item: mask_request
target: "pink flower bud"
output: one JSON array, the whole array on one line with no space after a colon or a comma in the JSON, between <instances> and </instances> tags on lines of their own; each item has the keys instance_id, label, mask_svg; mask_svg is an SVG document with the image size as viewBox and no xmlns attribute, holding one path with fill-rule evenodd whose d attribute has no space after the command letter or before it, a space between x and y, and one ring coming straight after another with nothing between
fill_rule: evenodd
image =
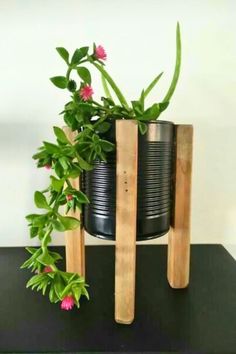
<instances>
[{"instance_id":1,"label":"pink flower bud","mask_svg":"<svg viewBox=\"0 0 236 354\"><path fill-rule=\"evenodd\" d=\"M73 308L74 304L74 298L71 296L67 296L62 300L61 305L61 309L64 310L71 310Z\"/></svg>"},{"instance_id":2,"label":"pink flower bud","mask_svg":"<svg viewBox=\"0 0 236 354\"><path fill-rule=\"evenodd\" d=\"M96 47L95 52L95 56L96 58L101 60L105 60L107 59L107 55L105 49L100 45Z\"/></svg>"},{"instance_id":3,"label":"pink flower bud","mask_svg":"<svg viewBox=\"0 0 236 354\"><path fill-rule=\"evenodd\" d=\"M51 168L51 165L50 164L46 164L44 167L48 170L52 169Z\"/></svg>"},{"instance_id":4,"label":"pink flower bud","mask_svg":"<svg viewBox=\"0 0 236 354\"><path fill-rule=\"evenodd\" d=\"M70 194L66 196L67 201L69 201L73 200L73 195Z\"/></svg>"},{"instance_id":5,"label":"pink flower bud","mask_svg":"<svg viewBox=\"0 0 236 354\"><path fill-rule=\"evenodd\" d=\"M83 100L85 101L89 100L92 96L94 92L91 86L90 85L86 85L82 87L80 91L80 95Z\"/></svg>"},{"instance_id":6,"label":"pink flower bud","mask_svg":"<svg viewBox=\"0 0 236 354\"><path fill-rule=\"evenodd\" d=\"M45 266L45 268L43 270L44 274L45 273L53 272L53 269L49 266Z\"/></svg>"}]
</instances>

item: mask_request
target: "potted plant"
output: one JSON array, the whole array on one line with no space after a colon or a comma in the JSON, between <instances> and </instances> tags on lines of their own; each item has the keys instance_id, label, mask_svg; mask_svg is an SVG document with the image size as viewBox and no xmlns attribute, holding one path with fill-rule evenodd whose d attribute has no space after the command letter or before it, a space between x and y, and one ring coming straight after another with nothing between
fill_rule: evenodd
<instances>
[{"instance_id":1,"label":"potted plant","mask_svg":"<svg viewBox=\"0 0 236 354\"><path fill-rule=\"evenodd\" d=\"M87 231L96 236L114 240L115 220L114 214L115 208L115 119L132 119L137 122L139 129L138 194L138 217L137 240L161 236L169 230L171 198L171 181L173 173L172 161L173 143L173 123L157 120L162 112L166 109L173 94L179 77L181 57L181 45L179 24L177 24L176 35L176 62L173 78L169 89L163 100L148 107L145 106L145 99L161 77L162 73L157 76L146 89L142 90L140 97L129 104L116 84L103 66L107 56L103 47L94 45L91 53L88 47L77 48L70 59L67 49L61 47L55 48L67 65L67 70L65 76L57 76L50 79L54 85L61 89L67 89L70 94L70 101L66 103L61 114L65 123L77 135L72 144L62 129L58 127L53 127L57 142L53 143L45 141L33 157L37 162L38 168L46 168L51 173L49 186L44 190L35 192L34 199L36 206L44 212L37 214L31 214L26 216L29 226L31 238L38 237L41 242L41 248L27 247L30 257L23 263L22 268L28 268L35 273L26 286L40 291L44 294L48 291L50 301L54 303L61 302L61 309L70 310L75 304L78 308L81 295L89 298L84 278L75 273L70 273L60 270L57 264L61 257L58 253L51 251L48 247L52 239L53 230L62 231L76 229L79 225L78 219L62 214L60 207L65 205L66 211L79 209L83 211L84 226ZM96 68L101 75L105 94L99 102L95 101L91 75L89 70L84 64L90 65ZM82 190L78 191L71 185L70 180L82 176ZM79 75L79 84L71 77L75 73Z\"/></svg>"}]
</instances>

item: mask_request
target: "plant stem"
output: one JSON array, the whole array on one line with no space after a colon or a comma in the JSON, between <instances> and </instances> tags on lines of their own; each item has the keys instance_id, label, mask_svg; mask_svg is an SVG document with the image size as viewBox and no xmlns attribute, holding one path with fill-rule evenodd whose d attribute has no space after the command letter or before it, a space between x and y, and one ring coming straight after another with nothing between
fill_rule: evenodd
<instances>
[{"instance_id":1,"label":"plant stem","mask_svg":"<svg viewBox=\"0 0 236 354\"><path fill-rule=\"evenodd\" d=\"M93 100L92 99L92 103L101 108L102 110L107 111L108 109L97 102Z\"/></svg>"},{"instance_id":2,"label":"plant stem","mask_svg":"<svg viewBox=\"0 0 236 354\"><path fill-rule=\"evenodd\" d=\"M41 191L41 193L45 193L49 192L50 188L49 186L48 188Z\"/></svg>"},{"instance_id":3,"label":"plant stem","mask_svg":"<svg viewBox=\"0 0 236 354\"><path fill-rule=\"evenodd\" d=\"M103 117L102 117L96 121L96 123L92 126L95 128L101 123L107 119L107 116Z\"/></svg>"},{"instance_id":4,"label":"plant stem","mask_svg":"<svg viewBox=\"0 0 236 354\"><path fill-rule=\"evenodd\" d=\"M129 109L128 103L127 102L125 98L122 93L118 87L115 83L114 81L104 68L100 65L91 60L91 62L101 73L110 85L115 93L116 93L117 97L121 104L123 106L128 109Z\"/></svg>"},{"instance_id":5,"label":"plant stem","mask_svg":"<svg viewBox=\"0 0 236 354\"><path fill-rule=\"evenodd\" d=\"M108 86L107 83L107 82L104 76L102 75L101 74L101 78L104 91L106 96L112 100L113 100L113 99Z\"/></svg>"},{"instance_id":6,"label":"plant stem","mask_svg":"<svg viewBox=\"0 0 236 354\"><path fill-rule=\"evenodd\" d=\"M66 79L69 80L71 71L74 69L70 67L69 66L66 74Z\"/></svg>"},{"instance_id":7,"label":"plant stem","mask_svg":"<svg viewBox=\"0 0 236 354\"><path fill-rule=\"evenodd\" d=\"M79 65L84 63L88 62L88 59L85 59L81 61L80 60Z\"/></svg>"},{"instance_id":8,"label":"plant stem","mask_svg":"<svg viewBox=\"0 0 236 354\"><path fill-rule=\"evenodd\" d=\"M51 267L53 271L58 271L58 269L55 264L51 264L50 267Z\"/></svg>"},{"instance_id":9,"label":"plant stem","mask_svg":"<svg viewBox=\"0 0 236 354\"><path fill-rule=\"evenodd\" d=\"M176 59L175 68L171 84L169 89L167 93L162 102L169 102L175 90L178 80L180 72L181 62L181 39L180 28L179 23L177 23L176 34Z\"/></svg>"},{"instance_id":10,"label":"plant stem","mask_svg":"<svg viewBox=\"0 0 236 354\"><path fill-rule=\"evenodd\" d=\"M41 246L44 251L47 247L46 240L48 236L49 236L53 229L54 228L50 225L42 240L42 246Z\"/></svg>"},{"instance_id":11,"label":"plant stem","mask_svg":"<svg viewBox=\"0 0 236 354\"><path fill-rule=\"evenodd\" d=\"M66 182L68 186L72 189L73 189L73 188L69 180L70 179L66 179Z\"/></svg>"}]
</instances>

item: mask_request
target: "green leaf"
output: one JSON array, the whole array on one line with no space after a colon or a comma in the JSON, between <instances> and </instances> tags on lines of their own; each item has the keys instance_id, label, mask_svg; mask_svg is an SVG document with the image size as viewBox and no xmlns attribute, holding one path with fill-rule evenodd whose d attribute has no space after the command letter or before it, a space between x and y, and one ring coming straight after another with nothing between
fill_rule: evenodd
<instances>
[{"instance_id":1,"label":"green leaf","mask_svg":"<svg viewBox=\"0 0 236 354\"><path fill-rule=\"evenodd\" d=\"M58 127L55 126L53 127L54 133L59 141L65 144L66 144L70 143L66 136L66 135L62 129Z\"/></svg>"},{"instance_id":2,"label":"green leaf","mask_svg":"<svg viewBox=\"0 0 236 354\"><path fill-rule=\"evenodd\" d=\"M69 64L69 54L67 50L65 48L61 47L57 47L56 49L60 56L64 59L67 64Z\"/></svg>"},{"instance_id":3,"label":"green leaf","mask_svg":"<svg viewBox=\"0 0 236 354\"><path fill-rule=\"evenodd\" d=\"M89 114L87 115L92 117L94 115L95 109L91 104L87 103L79 103L78 106L80 112L85 114Z\"/></svg>"},{"instance_id":4,"label":"green leaf","mask_svg":"<svg viewBox=\"0 0 236 354\"><path fill-rule=\"evenodd\" d=\"M139 101L131 101L134 112L137 117L141 116L143 114L142 103Z\"/></svg>"},{"instance_id":5,"label":"green leaf","mask_svg":"<svg viewBox=\"0 0 236 354\"><path fill-rule=\"evenodd\" d=\"M55 192L60 192L63 187L64 183L64 179L60 179L60 180L53 176L50 176L52 186L53 190L57 191Z\"/></svg>"},{"instance_id":6,"label":"green leaf","mask_svg":"<svg viewBox=\"0 0 236 354\"><path fill-rule=\"evenodd\" d=\"M71 111L72 110L73 111L76 107L76 106L75 102L71 101L70 101L66 103L64 107L65 111Z\"/></svg>"},{"instance_id":7,"label":"green leaf","mask_svg":"<svg viewBox=\"0 0 236 354\"><path fill-rule=\"evenodd\" d=\"M97 134L93 134L92 137L93 142L98 143L99 143L100 139L98 135Z\"/></svg>"},{"instance_id":8,"label":"green leaf","mask_svg":"<svg viewBox=\"0 0 236 354\"><path fill-rule=\"evenodd\" d=\"M32 259L30 258L26 260L20 267L20 269L29 268L30 268L32 261Z\"/></svg>"},{"instance_id":9,"label":"green leaf","mask_svg":"<svg viewBox=\"0 0 236 354\"><path fill-rule=\"evenodd\" d=\"M54 229L60 232L62 232L66 230L64 226L60 220L52 219L51 222L52 226L53 224Z\"/></svg>"},{"instance_id":10,"label":"green leaf","mask_svg":"<svg viewBox=\"0 0 236 354\"><path fill-rule=\"evenodd\" d=\"M74 115L67 112L67 113L64 114L64 120L67 125L72 129L72 131L76 130L78 127L78 123Z\"/></svg>"},{"instance_id":11,"label":"green leaf","mask_svg":"<svg viewBox=\"0 0 236 354\"><path fill-rule=\"evenodd\" d=\"M43 142L44 145L47 152L51 154L58 153L60 153L60 147L54 144L47 142Z\"/></svg>"},{"instance_id":12,"label":"green leaf","mask_svg":"<svg viewBox=\"0 0 236 354\"><path fill-rule=\"evenodd\" d=\"M29 247L24 248L31 254L33 254L39 250L39 248Z\"/></svg>"},{"instance_id":13,"label":"green leaf","mask_svg":"<svg viewBox=\"0 0 236 354\"><path fill-rule=\"evenodd\" d=\"M96 130L101 133L105 133L106 132L111 128L111 124L107 122L103 122L97 126Z\"/></svg>"},{"instance_id":14,"label":"green leaf","mask_svg":"<svg viewBox=\"0 0 236 354\"><path fill-rule=\"evenodd\" d=\"M62 76L58 76L50 78L51 82L57 87L63 89L67 88L68 81L67 81L66 77Z\"/></svg>"},{"instance_id":15,"label":"green leaf","mask_svg":"<svg viewBox=\"0 0 236 354\"><path fill-rule=\"evenodd\" d=\"M44 265L49 265L54 264L54 258L50 256L48 250L46 249L38 258L37 256L37 261Z\"/></svg>"},{"instance_id":16,"label":"green leaf","mask_svg":"<svg viewBox=\"0 0 236 354\"><path fill-rule=\"evenodd\" d=\"M58 277L58 273L56 278L55 276L54 287L54 289L57 296L61 301L62 299L61 295L64 289L62 282L61 284L61 279Z\"/></svg>"},{"instance_id":17,"label":"green leaf","mask_svg":"<svg viewBox=\"0 0 236 354\"><path fill-rule=\"evenodd\" d=\"M86 56L88 52L89 48L90 47L81 47L83 48L76 49L72 57L71 64L74 65L79 64L80 60Z\"/></svg>"},{"instance_id":18,"label":"green leaf","mask_svg":"<svg viewBox=\"0 0 236 354\"><path fill-rule=\"evenodd\" d=\"M48 219L48 215L47 214L44 214L40 215L33 220L32 225L35 227L43 228L45 225Z\"/></svg>"},{"instance_id":19,"label":"green leaf","mask_svg":"<svg viewBox=\"0 0 236 354\"><path fill-rule=\"evenodd\" d=\"M89 200L87 196L81 191L78 191L75 193L77 198L80 203L89 203Z\"/></svg>"},{"instance_id":20,"label":"green leaf","mask_svg":"<svg viewBox=\"0 0 236 354\"><path fill-rule=\"evenodd\" d=\"M100 142L102 148L105 152L109 152L114 150L115 146L114 144L108 141L104 140L101 139Z\"/></svg>"},{"instance_id":21,"label":"green leaf","mask_svg":"<svg viewBox=\"0 0 236 354\"><path fill-rule=\"evenodd\" d=\"M77 70L77 72L81 79L86 83L90 85L91 83L91 75L89 71L86 67L78 67Z\"/></svg>"},{"instance_id":22,"label":"green leaf","mask_svg":"<svg viewBox=\"0 0 236 354\"><path fill-rule=\"evenodd\" d=\"M72 285L71 283L67 285L64 289L61 295L62 297L63 298L70 293Z\"/></svg>"},{"instance_id":23,"label":"green leaf","mask_svg":"<svg viewBox=\"0 0 236 354\"><path fill-rule=\"evenodd\" d=\"M146 98L150 92L155 86L160 79L163 74L163 72L159 74L150 84L144 92L144 98Z\"/></svg>"},{"instance_id":24,"label":"green leaf","mask_svg":"<svg viewBox=\"0 0 236 354\"><path fill-rule=\"evenodd\" d=\"M81 290L82 294L82 295L86 296L86 297L89 301L89 295L87 289L84 287L83 286Z\"/></svg>"},{"instance_id":25,"label":"green leaf","mask_svg":"<svg viewBox=\"0 0 236 354\"><path fill-rule=\"evenodd\" d=\"M45 215L43 214L30 214L26 216L25 215L26 220L31 224L35 221L34 220L42 215Z\"/></svg>"},{"instance_id":26,"label":"green leaf","mask_svg":"<svg viewBox=\"0 0 236 354\"><path fill-rule=\"evenodd\" d=\"M180 28L179 23L177 23L176 32L176 57L175 68L171 84L167 93L162 102L169 102L175 90L178 80L180 72L181 64L181 39Z\"/></svg>"},{"instance_id":27,"label":"green leaf","mask_svg":"<svg viewBox=\"0 0 236 354\"><path fill-rule=\"evenodd\" d=\"M73 277L73 282L71 277L70 281L72 281L73 285L76 284L80 284L80 287L83 283L84 285L84 278L83 277L76 274L77 278L75 280Z\"/></svg>"},{"instance_id":28,"label":"green leaf","mask_svg":"<svg viewBox=\"0 0 236 354\"><path fill-rule=\"evenodd\" d=\"M49 251L50 256L52 256L53 257L55 261L63 259L61 255L59 253L55 252Z\"/></svg>"},{"instance_id":29,"label":"green leaf","mask_svg":"<svg viewBox=\"0 0 236 354\"><path fill-rule=\"evenodd\" d=\"M70 178L74 179L78 177L79 176L80 176L82 170L78 167L72 167L74 168L70 169L70 171L67 177Z\"/></svg>"},{"instance_id":30,"label":"green leaf","mask_svg":"<svg viewBox=\"0 0 236 354\"><path fill-rule=\"evenodd\" d=\"M79 227L80 223L80 221L75 218L67 216L60 216L62 215L58 216L59 219L67 231L68 230L73 230Z\"/></svg>"},{"instance_id":31,"label":"green leaf","mask_svg":"<svg viewBox=\"0 0 236 354\"><path fill-rule=\"evenodd\" d=\"M31 227L30 230L30 238L33 238L37 236L38 232L38 227Z\"/></svg>"},{"instance_id":32,"label":"green leaf","mask_svg":"<svg viewBox=\"0 0 236 354\"><path fill-rule=\"evenodd\" d=\"M44 150L45 151L41 151L33 155L32 158L36 160L37 159L41 159L49 157L48 156L47 152Z\"/></svg>"},{"instance_id":33,"label":"green leaf","mask_svg":"<svg viewBox=\"0 0 236 354\"><path fill-rule=\"evenodd\" d=\"M56 173L59 178L62 178L64 175L64 171L60 163L59 162L58 160L54 166L55 173Z\"/></svg>"},{"instance_id":34,"label":"green leaf","mask_svg":"<svg viewBox=\"0 0 236 354\"><path fill-rule=\"evenodd\" d=\"M44 287L46 292L46 290L45 286L46 288L47 286L50 281L48 278L49 277L45 277L38 286L36 285L33 286L32 289L37 287L36 291L37 290L38 291L43 289Z\"/></svg>"},{"instance_id":35,"label":"green leaf","mask_svg":"<svg viewBox=\"0 0 236 354\"><path fill-rule=\"evenodd\" d=\"M39 208L51 210L51 209L46 200L46 199L42 192L36 191L34 195L34 199L35 205Z\"/></svg>"},{"instance_id":36,"label":"green leaf","mask_svg":"<svg viewBox=\"0 0 236 354\"><path fill-rule=\"evenodd\" d=\"M81 296L81 287L76 285L73 285L72 288L73 295L75 299L76 303L78 303Z\"/></svg>"},{"instance_id":37,"label":"green leaf","mask_svg":"<svg viewBox=\"0 0 236 354\"><path fill-rule=\"evenodd\" d=\"M145 94L144 90L142 90L141 95L139 100L142 112L144 111L145 96Z\"/></svg>"},{"instance_id":38,"label":"green leaf","mask_svg":"<svg viewBox=\"0 0 236 354\"><path fill-rule=\"evenodd\" d=\"M75 92L77 88L77 85L75 81L73 80L69 80L68 84L67 85L67 89L71 92Z\"/></svg>"},{"instance_id":39,"label":"green leaf","mask_svg":"<svg viewBox=\"0 0 236 354\"><path fill-rule=\"evenodd\" d=\"M151 107L146 110L140 119L143 120L154 120L159 117L160 111L159 104L156 103L151 106Z\"/></svg>"},{"instance_id":40,"label":"green leaf","mask_svg":"<svg viewBox=\"0 0 236 354\"><path fill-rule=\"evenodd\" d=\"M51 282L48 282L44 284L42 290L42 294L45 295L47 287L50 283Z\"/></svg>"},{"instance_id":41,"label":"green leaf","mask_svg":"<svg viewBox=\"0 0 236 354\"><path fill-rule=\"evenodd\" d=\"M93 166L87 162L81 157L78 155L77 154L77 159L80 166L83 170L88 171L92 170L93 168Z\"/></svg>"},{"instance_id":42,"label":"green leaf","mask_svg":"<svg viewBox=\"0 0 236 354\"><path fill-rule=\"evenodd\" d=\"M108 97L101 97L102 102L103 100L104 106L105 107L110 108L108 107L113 106L114 108L115 104L114 101L112 101L114 100ZM118 108L122 110L123 108L118 106L115 108Z\"/></svg>"},{"instance_id":43,"label":"green leaf","mask_svg":"<svg viewBox=\"0 0 236 354\"><path fill-rule=\"evenodd\" d=\"M99 155L101 153L102 149L100 145L99 144L95 144L94 149L97 155L98 154Z\"/></svg>"},{"instance_id":44,"label":"green leaf","mask_svg":"<svg viewBox=\"0 0 236 354\"><path fill-rule=\"evenodd\" d=\"M45 276L45 274L38 274L34 276L27 282L26 286L27 288L35 284L39 284Z\"/></svg>"},{"instance_id":45,"label":"green leaf","mask_svg":"<svg viewBox=\"0 0 236 354\"><path fill-rule=\"evenodd\" d=\"M54 284L52 282L51 287L49 293L49 299L51 303L54 303L58 302L59 299L58 298L55 292L54 288Z\"/></svg>"},{"instance_id":46,"label":"green leaf","mask_svg":"<svg viewBox=\"0 0 236 354\"><path fill-rule=\"evenodd\" d=\"M94 129L92 124L84 124L84 127L89 129L91 131L95 130Z\"/></svg>"},{"instance_id":47,"label":"green leaf","mask_svg":"<svg viewBox=\"0 0 236 354\"><path fill-rule=\"evenodd\" d=\"M59 161L61 165L64 170L68 170L68 167L67 158L63 156L64 157L60 157L59 160Z\"/></svg>"},{"instance_id":48,"label":"green leaf","mask_svg":"<svg viewBox=\"0 0 236 354\"><path fill-rule=\"evenodd\" d=\"M71 145L64 145L62 146L61 147L62 155L65 156L69 157L73 157L74 159L74 147Z\"/></svg>"},{"instance_id":49,"label":"green leaf","mask_svg":"<svg viewBox=\"0 0 236 354\"><path fill-rule=\"evenodd\" d=\"M41 248L35 249L37 248L28 247L25 249L33 255L23 263L20 268L22 269L24 268L28 268L35 267L36 262L35 261L37 257L38 257L40 253L41 255Z\"/></svg>"},{"instance_id":50,"label":"green leaf","mask_svg":"<svg viewBox=\"0 0 236 354\"><path fill-rule=\"evenodd\" d=\"M143 135L147 132L148 126L147 128L147 124L143 123L145 122L138 121L138 125L140 133Z\"/></svg>"},{"instance_id":51,"label":"green leaf","mask_svg":"<svg viewBox=\"0 0 236 354\"><path fill-rule=\"evenodd\" d=\"M168 107L169 103L170 102L161 102L160 104L159 102L160 112L162 112Z\"/></svg>"}]
</instances>

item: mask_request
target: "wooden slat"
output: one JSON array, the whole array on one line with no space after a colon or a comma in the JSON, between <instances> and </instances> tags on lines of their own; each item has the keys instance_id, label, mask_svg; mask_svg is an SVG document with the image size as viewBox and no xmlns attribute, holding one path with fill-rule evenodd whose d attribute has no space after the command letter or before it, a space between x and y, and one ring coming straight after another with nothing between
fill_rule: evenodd
<instances>
[{"instance_id":1,"label":"wooden slat","mask_svg":"<svg viewBox=\"0 0 236 354\"><path fill-rule=\"evenodd\" d=\"M116 322L124 324L129 324L134 320L135 297L135 274L136 252L136 229L137 207L137 139L137 126L136 122L129 120L120 120L116 122L117 163L116 168L116 246L115 269L115 318Z\"/></svg>"},{"instance_id":2,"label":"wooden slat","mask_svg":"<svg viewBox=\"0 0 236 354\"><path fill-rule=\"evenodd\" d=\"M75 230L69 230L65 232L65 236L66 258L66 270L69 272L75 272L80 275L85 277L85 253L84 234L84 230L82 225ZM68 127L64 127L63 129L69 139L73 144L74 138L77 135ZM80 182L79 178L75 179L70 179L70 184L71 182L72 187L78 190L80 189ZM74 217L81 220L81 212L77 210L74 212L70 210L67 215Z\"/></svg>"},{"instance_id":3,"label":"wooden slat","mask_svg":"<svg viewBox=\"0 0 236 354\"><path fill-rule=\"evenodd\" d=\"M172 223L172 227L169 234L168 245L168 268L167 275L169 283L172 288L184 288L188 286L189 280L190 256L190 218L191 196L192 156L193 134L193 127L190 125L176 125L176 169L175 180L174 213Z\"/></svg>"}]
</instances>

